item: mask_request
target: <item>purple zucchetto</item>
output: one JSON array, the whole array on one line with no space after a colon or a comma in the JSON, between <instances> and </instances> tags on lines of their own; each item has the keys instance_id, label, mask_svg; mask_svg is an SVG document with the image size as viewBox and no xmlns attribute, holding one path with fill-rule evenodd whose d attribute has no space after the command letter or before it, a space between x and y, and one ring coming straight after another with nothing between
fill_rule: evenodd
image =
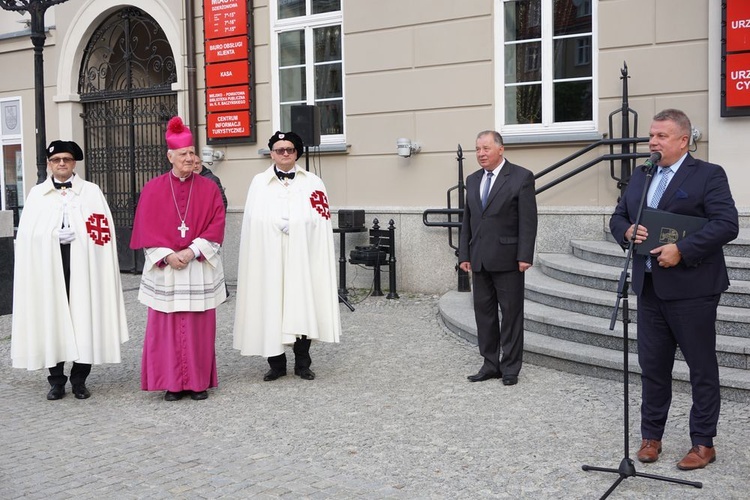
<instances>
[{"instance_id":1,"label":"purple zucchetto","mask_svg":"<svg viewBox=\"0 0 750 500\"><path fill-rule=\"evenodd\" d=\"M176 150L192 146L194 146L192 132L184 124L182 120L179 116L172 117L167 125L167 129L165 135L168 149L172 150Z\"/></svg>"}]
</instances>

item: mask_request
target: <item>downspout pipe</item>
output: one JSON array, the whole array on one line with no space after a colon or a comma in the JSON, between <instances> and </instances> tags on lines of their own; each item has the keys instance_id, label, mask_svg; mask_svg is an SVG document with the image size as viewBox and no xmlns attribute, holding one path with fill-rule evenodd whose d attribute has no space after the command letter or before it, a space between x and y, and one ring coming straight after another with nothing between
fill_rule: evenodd
<instances>
[{"instance_id":1,"label":"downspout pipe","mask_svg":"<svg viewBox=\"0 0 750 500\"><path fill-rule=\"evenodd\" d=\"M185 11L187 58L188 110L188 125L197 145L197 130L198 114L197 91L196 38L194 0L185 0Z\"/></svg>"}]
</instances>

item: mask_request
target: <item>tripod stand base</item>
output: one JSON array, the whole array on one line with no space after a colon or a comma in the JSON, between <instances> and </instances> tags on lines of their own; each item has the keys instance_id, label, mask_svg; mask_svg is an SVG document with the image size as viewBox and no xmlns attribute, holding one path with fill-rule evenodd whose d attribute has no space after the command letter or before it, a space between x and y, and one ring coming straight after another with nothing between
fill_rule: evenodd
<instances>
[{"instance_id":1,"label":"tripod stand base","mask_svg":"<svg viewBox=\"0 0 750 500\"><path fill-rule=\"evenodd\" d=\"M349 310L353 312L355 309L352 304L348 301L346 297L344 297L339 291L338 296L338 298L339 302L344 304Z\"/></svg>"},{"instance_id":2,"label":"tripod stand base","mask_svg":"<svg viewBox=\"0 0 750 500\"><path fill-rule=\"evenodd\" d=\"M662 476L642 473L636 471L634 463L632 459L625 457L621 462L618 469L598 467L586 465L582 465L582 470L587 471L607 472L619 474L619 477L600 499L606 499L623 480L629 477L641 477L692 486L696 488L702 488L703 484L699 482L690 481Z\"/></svg>"}]
</instances>

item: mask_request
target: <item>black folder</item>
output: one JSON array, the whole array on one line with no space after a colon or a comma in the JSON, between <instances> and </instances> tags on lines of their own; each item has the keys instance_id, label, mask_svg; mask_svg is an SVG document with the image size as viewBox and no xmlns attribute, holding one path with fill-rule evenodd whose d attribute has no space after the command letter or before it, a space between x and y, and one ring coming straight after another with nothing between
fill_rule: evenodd
<instances>
[{"instance_id":1,"label":"black folder","mask_svg":"<svg viewBox=\"0 0 750 500\"><path fill-rule=\"evenodd\" d=\"M641 225L645 226L648 230L650 236L643 242L635 246L636 254L649 255L651 250L660 246L672 243L676 243L691 234L701 229L708 222L707 218L678 214L666 211L650 208L645 208L642 214Z\"/></svg>"}]
</instances>

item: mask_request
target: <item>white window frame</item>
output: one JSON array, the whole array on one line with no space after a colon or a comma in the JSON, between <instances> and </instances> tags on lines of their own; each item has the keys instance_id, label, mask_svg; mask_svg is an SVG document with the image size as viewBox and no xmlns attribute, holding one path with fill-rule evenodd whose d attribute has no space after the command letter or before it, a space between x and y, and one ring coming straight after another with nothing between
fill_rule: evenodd
<instances>
[{"instance_id":1,"label":"white window frame","mask_svg":"<svg viewBox=\"0 0 750 500\"><path fill-rule=\"evenodd\" d=\"M505 124L505 31L504 8L506 3L513 0L494 0L495 22L495 99L496 104L495 117L496 127L505 137L554 134L571 134L598 131L598 50L598 31L597 26L598 2L591 0L592 30L591 34L592 94L592 120L573 122L553 122L554 112L554 83L561 80L554 79L554 39L581 37L582 33L553 37L554 29L552 16L555 0L541 0L541 36L542 54L541 58L542 76L542 122L538 124ZM565 78L565 81L582 80Z\"/></svg>"},{"instance_id":2,"label":"white window frame","mask_svg":"<svg viewBox=\"0 0 750 500\"><path fill-rule=\"evenodd\" d=\"M7 145L8 146L20 145L22 155L24 151L23 138L22 129L23 131L23 116L22 101L21 97L11 97L7 98L0 98L0 103L13 102L18 103L18 125L19 133L5 135L2 127L0 127L0 149ZM6 184L5 179L4 164L1 176L0 174L0 209L7 210L7 202L5 192ZM21 159L22 189L17 193L19 205L23 206L25 199L26 178L22 156ZM5 120L5 117L0 117L0 119Z\"/></svg>"},{"instance_id":3,"label":"white window frame","mask_svg":"<svg viewBox=\"0 0 750 500\"><path fill-rule=\"evenodd\" d=\"M271 38L270 43L271 65L272 70L270 79L273 108L272 113L273 130L280 130L281 124L278 38L281 32L304 30L305 36L305 58L306 74L305 78L307 87L306 101L299 104L315 105L315 72L313 30L318 28L337 25L341 25L342 104L342 118L343 134L332 134L324 135L321 130L321 145L328 144L345 144L346 128L346 91L345 86L343 14L344 0L341 1L341 10L334 12L302 16L286 19L278 19L278 0L269 0L271 27ZM307 11L310 11L310 0L307 0Z\"/></svg>"}]
</instances>

